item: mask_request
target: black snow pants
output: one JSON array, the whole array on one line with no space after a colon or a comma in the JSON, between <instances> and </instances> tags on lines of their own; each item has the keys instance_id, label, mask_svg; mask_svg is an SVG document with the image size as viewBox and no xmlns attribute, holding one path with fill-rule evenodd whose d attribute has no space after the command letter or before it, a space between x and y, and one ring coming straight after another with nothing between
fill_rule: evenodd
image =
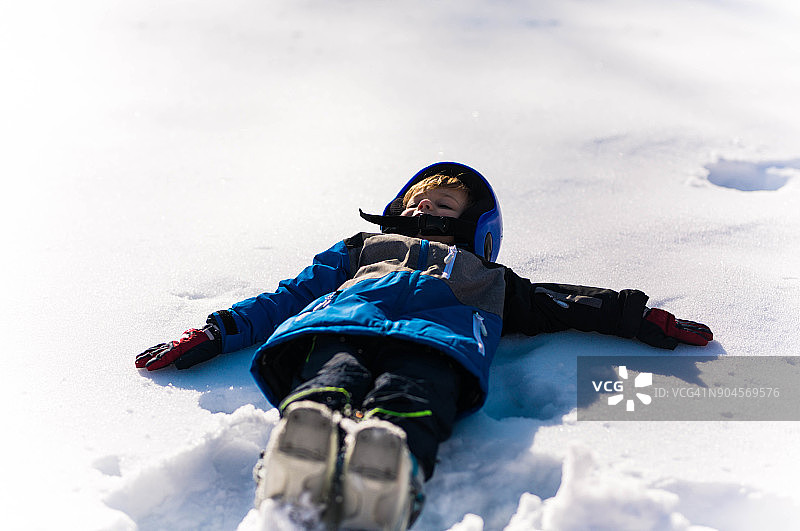
<instances>
[{"instance_id":1,"label":"black snow pants","mask_svg":"<svg viewBox=\"0 0 800 531\"><path fill-rule=\"evenodd\" d=\"M409 449L423 469L426 481L432 476L439 444L449 437L459 409L459 396L465 383L471 383L461 367L437 350L410 342L380 337L376 338L352 336L318 335L313 340L310 351L291 391L280 406L281 413L290 403L300 400L310 400L324 404L333 410L386 420L402 428L406 432Z\"/></svg>"}]
</instances>

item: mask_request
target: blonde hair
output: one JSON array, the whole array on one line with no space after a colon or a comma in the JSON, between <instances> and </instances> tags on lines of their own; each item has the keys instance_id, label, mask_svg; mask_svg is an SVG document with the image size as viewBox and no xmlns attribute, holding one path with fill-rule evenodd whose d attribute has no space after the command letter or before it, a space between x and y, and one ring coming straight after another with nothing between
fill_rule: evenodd
<instances>
[{"instance_id":1,"label":"blonde hair","mask_svg":"<svg viewBox=\"0 0 800 531\"><path fill-rule=\"evenodd\" d=\"M405 194L403 198L403 208L406 208L412 197L418 193L437 188L445 188L464 191L467 196L467 207L471 206L473 202L470 190L463 182L456 177L440 174L436 174L425 178L413 185Z\"/></svg>"}]
</instances>

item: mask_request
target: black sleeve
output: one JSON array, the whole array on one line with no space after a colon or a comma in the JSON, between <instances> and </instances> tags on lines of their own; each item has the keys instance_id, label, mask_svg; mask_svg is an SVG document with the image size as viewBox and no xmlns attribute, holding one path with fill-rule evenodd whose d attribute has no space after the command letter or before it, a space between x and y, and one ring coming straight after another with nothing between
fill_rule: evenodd
<instances>
[{"instance_id":1,"label":"black sleeve","mask_svg":"<svg viewBox=\"0 0 800 531\"><path fill-rule=\"evenodd\" d=\"M534 283L517 275L507 267L505 276L506 282L506 296L504 304L504 316L503 333L523 333L528 335L572 329L584 331L592 331L629 338L634 337L637 333L648 297L641 291L628 289L618 292L608 289L552 283Z\"/></svg>"}]
</instances>

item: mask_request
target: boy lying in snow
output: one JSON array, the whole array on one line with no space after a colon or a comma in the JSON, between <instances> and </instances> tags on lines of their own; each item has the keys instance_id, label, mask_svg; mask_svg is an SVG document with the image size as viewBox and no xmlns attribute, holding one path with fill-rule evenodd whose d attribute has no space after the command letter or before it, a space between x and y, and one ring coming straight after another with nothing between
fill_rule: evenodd
<instances>
[{"instance_id":1,"label":"boy lying in snow","mask_svg":"<svg viewBox=\"0 0 800 531\"><path fill-rule=\"evenodd\" d=\"M150 348L137 357L135 366L153 371L173 363L181 370L220 354L260 343L250 370L261 390L282 415L257 470L256 504L270 497L296 503L304 492L325 509L324 518L335 525L364 529L405 529L417 518L423 502L422 483L433 475L438 445L449 437L455 420L480 408L486 399L489 366L502 334L521 332L528 335L574 329L639 339L655 347L673 349L679 342L705 346L713 337L707 325L681 320L661 309L646 308L647 296L639 290L622 291L551 283L533 283L495 262L502 238L502 217L494 192L482 174L462 164L442 162L418 171L379 216L360 213L364 219L381 225L381 234L361 233L340 242L314 258L313 264L292 280L282 281L274 293L262 293L209 316L205 328L188 330L180 340Z\"/></svg>"}]
</instances>

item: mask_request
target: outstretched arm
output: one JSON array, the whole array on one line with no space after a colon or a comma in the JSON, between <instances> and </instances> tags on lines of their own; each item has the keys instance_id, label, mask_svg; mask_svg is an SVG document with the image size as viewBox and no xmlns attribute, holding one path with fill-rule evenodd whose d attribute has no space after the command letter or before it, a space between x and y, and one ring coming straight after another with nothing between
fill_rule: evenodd
<instances>
[{"instance_id":1,"label":"outstretched arm","mask_svg":"<svg viewBox=\"0 0 800 531\"><path fill-rule=\"evenodd\" d=\"M302 271L296 278L280 282L277 291L270 293L263 293L235 304L230 309L218 311L210 315L204 328L187 330L179 340L157 345L146 350L136 357L136 367L151 370L163 368L173 363L180 369L187 368L223 353L232 352L265 341L280 323L299 312L312 301L337 289L349 276L349 257L346 245L343 241L315 257L313 264Z\"/></svg>"},{"instance_id":2,"label":"outstretched arm","mask_svg":"<svg viewBox=\"0 0 800 531\"><path fill-rule=\"evenodd\" d=\"M255 296L234 304L230 309L215 312L210 316L221 329L223 353L232 352L256 344L263 343L283 321L297 314L310 303L320 297L334 291L348 278L350 266L348 250L345 241L341 241L331 248L315 256L313 264L307 267L294 279L281 281L276 291Z\"/></svg>"},{"instance_id":3,"label":"outstretched arm","mask_svg":"<svg viewBox=\"0 0 800 531\"><path fill-rule=\"evenodd\" d=\"M532 283L507 269L506 276L507 285L504 312L504 334L517 332L533 335L540 333L572 329L597 332L629 338L635 337L654 347L673 349L680 342L697 345L705 345L713 336L707 326L689 321L677 320L668 312L657 308L649 309L646 305L648 298L642 291L629 289L617 292L609 289L550 283Z\"/></svg>"}]
</instances>

